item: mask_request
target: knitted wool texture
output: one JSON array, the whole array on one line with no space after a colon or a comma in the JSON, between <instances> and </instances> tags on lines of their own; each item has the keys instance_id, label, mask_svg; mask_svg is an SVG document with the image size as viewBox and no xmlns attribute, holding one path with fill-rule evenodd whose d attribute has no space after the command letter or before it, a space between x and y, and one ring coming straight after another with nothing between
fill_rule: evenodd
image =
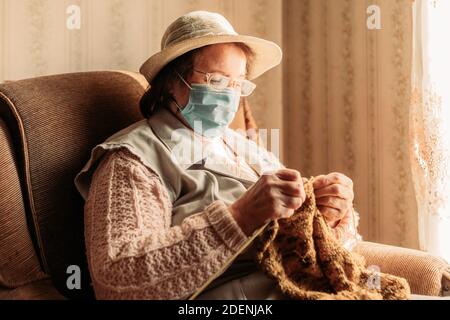
<instances>
[{"instance_id":1,"label":"knitted wool texture","mask_svg":"<svg viewBox=\"0 0 450 320\"><path fill-rule=\"evenodd\" d=\"M409 284L405 279L388 274L374 272L365 268L365 262L363 257L344 248L334 236L316 205L313 186L313 176L304 184L306 195L306 199L302 206L289 218L272 221L264 230L259 237L259 248L257 254L257 261L267 275L276 280L282 292L294 299L307 300L327 299L346 300L379 300L383 299L392 300L408 299L410 294Z\"/></svg>"}]
</instances>

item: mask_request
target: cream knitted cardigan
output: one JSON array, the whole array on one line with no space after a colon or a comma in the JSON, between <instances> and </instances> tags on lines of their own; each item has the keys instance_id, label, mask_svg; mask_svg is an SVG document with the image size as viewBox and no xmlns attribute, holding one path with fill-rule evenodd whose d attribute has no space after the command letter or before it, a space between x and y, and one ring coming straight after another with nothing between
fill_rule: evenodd
<instances>
[{"instance_id":1,"label":"cream knitted cardigan","mask_svg":"<svg viewBox=\"0 0 450 320\"><path fill-rule=\"evenodd\" d=\"M230 213L226 205L221 201L215 201L202 211L185 218L180 226L171 226L172 208L167 192L156 174L124 147L107 153L94 173L85 207L85 234L88 263L95 293L97 299L182 299L187 298L219 270L226 262L248 239ZM341 233L346 230L346 224L340 224Z\"/></svg>"}]
</instances>

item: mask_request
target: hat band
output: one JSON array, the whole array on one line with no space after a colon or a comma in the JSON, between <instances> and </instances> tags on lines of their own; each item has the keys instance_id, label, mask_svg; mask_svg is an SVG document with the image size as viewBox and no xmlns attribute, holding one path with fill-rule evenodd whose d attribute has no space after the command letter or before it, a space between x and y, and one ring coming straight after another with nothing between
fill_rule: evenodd
<instances>
[{"instance_id":1,"label":"hat band","mask_svg":"<svg viewBox=\"0 0 450 320\"><path fill-rule=\"evenodd\" d=\"M182 42L186 40L199 38L207 36L212 36L233 35L238 35L238 33L234 31L224 30L225 29L220 29L214 30L209 29L205 30L200 30L195 33L196 34L190 33L186 33L181 35L177 37L168 38L161 50L163 50L168 47L172 46L178 43ZM173 34L176 35L176 33Z\"/></svg>"}]
</instances>

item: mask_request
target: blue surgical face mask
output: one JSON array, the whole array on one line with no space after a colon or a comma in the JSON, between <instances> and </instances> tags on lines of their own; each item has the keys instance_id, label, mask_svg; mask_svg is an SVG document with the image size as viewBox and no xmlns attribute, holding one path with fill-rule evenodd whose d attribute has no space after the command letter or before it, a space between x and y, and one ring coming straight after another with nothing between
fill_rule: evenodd
<instances>
[{"instance_id":1,"label":"blue surgical face mask","mask_svg":"<svg viewBox=\"0 0 450 320\"><path fill-rule=\"evenodd\" d=\"M212 90L207 84L195 84L189 85L185 82L190 88L190 94L188 104L182 109L175 100L174 100L181 112L181 114L194 131L206 137L211 138L220 136L232 121L238 109L240 99L240 95L239 91L229 88L219 91Z\"/></svg>"}]
</instances>

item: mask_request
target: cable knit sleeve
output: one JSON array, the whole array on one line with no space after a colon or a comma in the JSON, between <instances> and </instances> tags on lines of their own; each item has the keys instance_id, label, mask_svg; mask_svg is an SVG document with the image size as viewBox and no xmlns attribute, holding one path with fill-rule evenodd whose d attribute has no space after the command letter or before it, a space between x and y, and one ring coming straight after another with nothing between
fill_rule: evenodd
<instances>
[{"instance_id":1,"label":"cable knit sleeve","mask_svg":"<svg viewBox=\"0 0 450 320\"><path fill-rule=\"evenodd\" d=\"M98 299L185 299L219 270L232 255L246 242L247 238L231 215L226 205L221 201L213 202L201 212L196 213L186 218L180 226L171 226L172 208L167 191L156 174L142 163L137 157L125 148L107 152L94 173L88 197L85 206L85 233L88 262L95 293Z\"/></svg>"}]
</instances>

